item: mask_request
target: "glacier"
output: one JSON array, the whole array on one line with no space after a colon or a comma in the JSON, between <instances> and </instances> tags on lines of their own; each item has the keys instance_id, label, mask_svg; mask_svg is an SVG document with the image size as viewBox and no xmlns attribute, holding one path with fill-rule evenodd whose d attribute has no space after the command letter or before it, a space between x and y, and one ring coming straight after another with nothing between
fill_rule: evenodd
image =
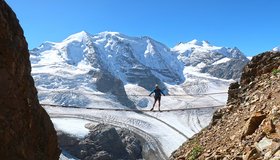
<instances>
[{"instance_id":1,"label":"glacier","mask_svg":"<svg viewBox=\"0 0 280 160\"><path fill-rule=\"evenodd\" d=\"M217 47L212 45L207 41L194 40L186 43L181 43L171 48L147 36L139 37L132 37L116 32L103 32L93 35L83 31L68 37L61 42L45 42L38 47L30 50L30 59L32 66L32 73L38 92L40 102L51 116L68 116L72 118L82 119L86 117L98 120L102 123L110 123L124 127L134 127L152 136L160 142L164 153L168 156L186 140L209 124L213 113L218 108L210 106L224 106L227 100L227 90L230 83L238 80L238 75L226 74L242 69L242 65L249 61L238 48ZM167 96L162 97L162 112L145 112L153 105L153 98L148 96L155 84L159 84ZM65 122L54 119L57 128L64 129ZM97 108L110 109L127 109L132 111L93 110ZM76 108L57 107L60 106L75 106ZM201 108L188 110L188 108ZM51 105L59 105L52 108Z\"/></svg>"}]
</instances>

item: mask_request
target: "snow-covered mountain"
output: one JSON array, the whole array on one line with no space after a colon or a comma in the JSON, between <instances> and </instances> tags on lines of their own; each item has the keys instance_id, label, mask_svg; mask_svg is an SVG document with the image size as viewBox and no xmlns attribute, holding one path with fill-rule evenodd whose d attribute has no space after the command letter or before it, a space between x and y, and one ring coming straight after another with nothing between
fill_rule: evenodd
<instances>
[{"instance_id":1,"label":"snow-covered mountain","mask_svg":"<svg viewBox=\"0 0 280 160\"><path fill-rule=\"evenodd\" d=\"M248 63L249 60L245 56L237 47L231 48L213 46L207 41L203 41L193 40L186 43L180 43L170 50L178 54L178 59L183 62L186 66L190 66L200 68L200 71L204 73L208 73L215 77L227 79L235 79L235 80L239 79L242 71L243 66Z\"/></svg>"},{"instance_id":2,"label":"snow-covered mountain","mask_svg":"<svg viewBox=\"0 0 280 160\"><path fill-rule=\"evenodd\" d=\"M234 81L220 78L213 76L217 72L234 72L234 68L221 69L220 66L225 67L230 66L233 61L244 62L244 55L236 48L232 49L212 46L207 41L193 41L180 44L171 49L159 42L148 37L131 37L115 32L104 32L94 35L83 31L72 35L61 42L46 42L31 51L30 58L32 66L32 73L38 92L38 96L41 104L53 104L93 108L130 108L142 110L149 110L153 103L153 97L148 96L155 84L159 84L167 95L161 99L161 110L176 109L186 109L192 107L203 107L220 106L226 104L228 85ZM170 155L183 142L206 126L207 126L216 107L196 110L180 110L172 112L150 112L142 113L121 111L123 112L66 108L55 108L44 106L50 115L68 115L81 118L86 117L99 121L116 125L134 130L136 128L142 132L151 135L155 140L155 146L159 143L166 155ZM234 76L230 77L227 79L234 79Z\"/></svg>"},{"instance_id":3,"label":"snow-covered mountain","mask_svg":"<svg viewBox=\"0 0 280 160\"><path fill-rule=\"evenodd\" d=\"M277 52L279 52L280 50L280 46L273 48L272 51Z\"/></svg>"},{"instance_id":4,"label":"snow-covered mountain","mask_svg":"<svg viewBox=\"0 0 280 160\"><path fill-rule=\"evenodd\" d=\"M105 98L99 101L106 101L109 92L122 104L128 106L135 107L126 96L124 88L125 84L134 84L149 90L157 83L164 87L164 83L171 84L178 84L184 82L183 69L183 64L177 60L176 56L169 48L158 42L148 37L143 37L139 38L126 36L116 32L105 32L95 35L90 34L83 31L70 36L60 43L46 42L31 51L31 59L33 70L32 72L37 86L40 90L53 90L62 92L66 89L76 92L81 90L91 94L104 94ZM46 100L50 100L57 103L62 104L85 106L92 101L80 94L72 93L66 97L65 93L50 97L42 93L41 98ZM78 99L72 99L72 97L77 95Z\"/></svg>"},{"instance_id":5,"label":"snow-covered mountain","mask_svg":"<svg viewBox=\"0 0 280 160\"><path fill-rule=\"evenodd\" d=\"M159 84L163 89L170 94L191 94L203 93L220 90L226 91L230 81L219 79L221 77L229 79L238 78L234 73L237 70L241 70L240 63L244 63L248 61L246 57L236 48L231 49L229 48L212 46L208 42L204 41L200 42L196 40L186 43L181 43L171 49L163 44L148 37L130 37L117 32L104 32L94 35L83 31L72 35L61 42L46 42L31 51L32 72L36 85L39 90L39 97L42 103L51 103L67 105L88 106L93 103L95 106L104 107L108 106L121 107L126 106L131 108L140 107L147 107L149 100L146 98L136 98L127 96L133 94L148 94L155 84ZM183 106L186 105L185 101L184 103L179 103Z\"/></svg>"}]
</instances>

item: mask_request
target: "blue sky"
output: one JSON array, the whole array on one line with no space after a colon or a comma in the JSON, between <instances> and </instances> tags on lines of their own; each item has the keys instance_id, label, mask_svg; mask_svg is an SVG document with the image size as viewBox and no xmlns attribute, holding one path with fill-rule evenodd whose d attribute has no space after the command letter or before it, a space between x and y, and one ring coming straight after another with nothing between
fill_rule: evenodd
<instances>
[{"instance_id":1,"label":"blue sky","mask_svg":"<svg viewBox=\"0 0 280 160\"><path fill-rule=\"evenodd\" d=\"M280 0L48 0L44 1L34 0L5 0L16 13L21 25L24 30L30 49L38 46L45 41L52 41L57 42L61 41L70 35L80 31L84 30L92 34L96 34L103 31L113 31L120 32L129 36L148 36L171 47L175 46L178 42L187 42L194 39L209 41L212 45L231 47L236 46L248 56L252 56L280 45L280 29L279 12Z\"/></svg>"}]
</instances>

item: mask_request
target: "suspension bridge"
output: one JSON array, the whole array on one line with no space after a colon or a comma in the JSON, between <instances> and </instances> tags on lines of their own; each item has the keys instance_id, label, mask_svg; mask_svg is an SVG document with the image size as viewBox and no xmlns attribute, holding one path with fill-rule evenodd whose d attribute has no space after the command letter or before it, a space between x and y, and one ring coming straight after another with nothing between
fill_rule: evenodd
<instances>
[{"instance_id":1,"label":"suspension bridge","mask_svg":"<svg viewBox=\"0 0 280 160\"><path fill-rule=\"evenodd\" d=\"M225 104L225 103L220 101L219 99L213 97L213 95L216 95L227 94L227 92L217 92L213 93L195 94L188 94L182 95L184 94L172 95L167 95L167 97L194 97L194 98L190 103L197 101L202 97L208 97L213 101L215 101L219 104L217 105L208 105L193 107L178 108L170 109L164 109L159 112L163 112L182 111L190 110L209 109L213 109L220 108L226 105ZM79 108L93 110L115 111L124 111L143 112L156 112L145 109L135 109L131 107L121 108L108 108L89 106L85 106L71 105L57 104L53 104L44 103L40 104L43 106L56 107L75 108ZM128 95L117 95L120 96L125 96L129 97L134 96L140 97L140 96L144 97L148 97L148 95L140 94L134 94ZM107 94L97 94L91 93L93 94L86 94L89 95L100 96L104 96ZM65 91L56 91L55 92L60 93L65 93ZM50 92L54 92L54 91L53 91Z\"/></svg>"}]
</instances>

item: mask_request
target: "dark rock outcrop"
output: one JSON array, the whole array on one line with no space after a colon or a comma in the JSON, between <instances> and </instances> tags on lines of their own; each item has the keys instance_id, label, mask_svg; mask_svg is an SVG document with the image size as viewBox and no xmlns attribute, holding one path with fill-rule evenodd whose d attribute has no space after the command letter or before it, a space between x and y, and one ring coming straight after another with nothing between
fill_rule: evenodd
<instances>
[{"instance_id":1,"label":"dark rock outcrop","mask_svg":"<svg viewBox=\"0 0 280 160\"><path fill-rule=\"evenodd\" d=\"M232 59L228 62L227 63L223 63L215 65L211 65L204 67L201 71L201 72L206 73L208 73L215 77L227 79L230 79L239 80L241 76L242 72L242 71L244 67L249 61L250 60L243 58L245 59Z\"/></svg>"},{"instance_id":2,"label":"dark rock outcrop","mask_svg":"<svg viewBox=\"0 0 280 160\"><path fill-rule=\"evenodd\" d=\"M31 66L29 60L29 56L27 44L22 30L15 14L7 4L2 0L0 0L0 79L1 88L0 93L0 140L1 144L0 149L0 159L19 160L54 160L59 158L60 151L58 147L56 133L50 118L43 108L40 105L37 98L37 94L31 74Z\"/></svg>"},{"instance_id":3,"label":"dark rock outcrop","mask_svg":"<svg viewBox=\"0 0 280 160\"><path fill-rule=\"evenodd\" d=\"M231 83L228 90L228 97L227 104L233 103L237 103L239 99L238 97L239 89L240 86L238 82L234 82L236 83Z\"/></svg>"},{"instance_id":4,"label":"dark rock outcrop","mask_svg":"<svg viewBox=\"0 0 280 160\"><path fill-rule=\"evenodd\" d=\"M134 134L124 129L117 129L109 125L99 124L99 125L92 127L90 132L85 138L79 139L73 136L60 132L58 133L59 139L59 143L62 149L74 156L81 159L86 160L103 160L124 159L129 160L138 159L142 159L142 148L140 140L137 139Z\"/></svg>"},{"instance_id":5,"label":"dark rock outcrop","mask_svg":"<svg viewBox=\"0 0 280 160\"><path fill-rule=\"evenodd\" d=\"M209 126L196 135L172 154L171 159L178 159L182 160L186 159L209 160L219 159L228 160L232 159L249 160L273 160L280 159L280 75L280 52L267 52L253 57L252 61L247 64L244 69L241 77L240 84L236 83L231 85L229 89L229 99L226 107L218 110L214 114L212 122Z\"/></svg>"},{"instance_id":6,"label":"dark rock outcrop","mask_svg":"<svg viewBox=\"0 0 280 160\"><path fill-rule=\"evenodd\" d=\"M96 82L96 86L99 91L106 93L110 93L110 92L117 97L117 100L123 105L128 107L129 108L135 109L136 107L134 103L129 99L128 98L124 88L124 85L122 81L116 78L109 73L101 73L99 72L95 74Z\"/></svg>"}]
</instances>

